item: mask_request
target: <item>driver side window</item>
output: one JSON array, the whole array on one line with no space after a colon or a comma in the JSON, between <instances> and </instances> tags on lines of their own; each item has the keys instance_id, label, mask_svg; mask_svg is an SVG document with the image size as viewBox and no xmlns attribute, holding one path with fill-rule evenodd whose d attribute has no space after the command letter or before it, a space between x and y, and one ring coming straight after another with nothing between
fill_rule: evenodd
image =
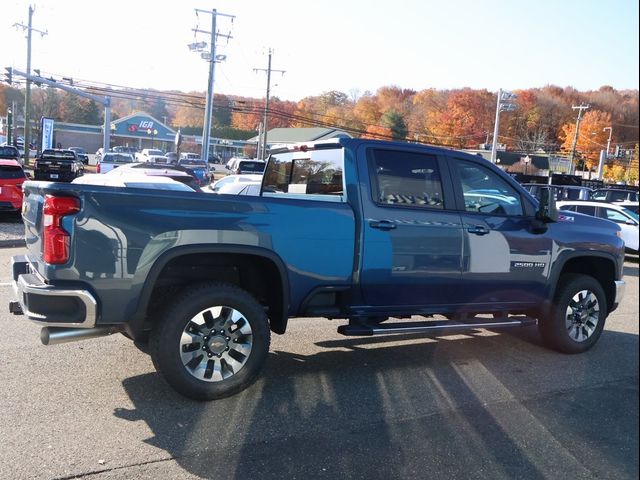
<instances>
[{"instance_id":1,"label":"driver side window","mask_svg":"<svg viewBox=\"0 0 640 480\"><path fill-rule=\"evenodd\" d=\"M465 211L502 216L523 216L523 208L519 193L503 179L490 169L472 162L456 159L452 159L453 164L458 173L464 198Z\"/></svg>"}]
</instances>

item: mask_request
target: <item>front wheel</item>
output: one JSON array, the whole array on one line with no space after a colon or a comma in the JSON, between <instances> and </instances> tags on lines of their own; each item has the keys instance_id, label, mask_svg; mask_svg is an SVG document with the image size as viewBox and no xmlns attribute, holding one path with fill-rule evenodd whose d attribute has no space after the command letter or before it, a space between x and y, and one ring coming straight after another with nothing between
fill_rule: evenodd
<instances>
[{"instance_id":1,"label":"front wheel","mask_svg":"<svg viewBox=\"0 0 640 480\"><path fill-rule=\"evenodd\" d=\"M170 385L183 395L198 400L209 400L227 397L244 389L254 382L266 360L270 342L270 332L267 317L261 304L249 293L233 285L217 283L206 283L190 290L168 308L160 323L151 331L150 348L154 365Z\"/></svg>"},{"instance_id":2,"label":"front wheel","mask_svg":"<svg viewBox=\"0 0 640 480\"><path fill-rule=\"evenodd\" d=\"M547 344L551 347L563 353L581 353L592 347L598 340L603 330L607 312L606 296L599 282L592 277L580 274L567 274L562 277L549 313L546 318L540 319L539 324L540 333Z\"/></svg>"}]
</instances>

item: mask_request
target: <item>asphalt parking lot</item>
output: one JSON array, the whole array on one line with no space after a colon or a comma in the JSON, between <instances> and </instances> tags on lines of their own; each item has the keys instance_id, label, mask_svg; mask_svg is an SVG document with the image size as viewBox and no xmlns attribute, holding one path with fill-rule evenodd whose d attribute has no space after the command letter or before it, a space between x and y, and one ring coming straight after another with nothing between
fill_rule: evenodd
<instances>
[{"instance_id":1,"label":"asphalt parking lot","mask_svg":"<svg viewBox=\"0 0 640 480\"><path fill-rule=\"evenodd\" d=\"M285 336L274 336L266 369L258 382L236 396L211 403L196 403L177 395L156 373L149 358L121 335L49 347L39 344L39 328L4 311L0 317L5 332L0 338L1 365L0 370L0 439L0 478L23 479L238 478L488 478L594 478L638 479L638 257L633 257L624 265L628 292L621 307L611 315L598 345L587 353L573 356L557 354L542 346L535 327L500 333L480 329L464 335L429 337L345 338L336 333L337 323L321 319L293 319ZM21 248L1 248L0 253L0 301L6 306L11 296L8 267L11 255L25 251Z\"/></svg>"}]
</instances>

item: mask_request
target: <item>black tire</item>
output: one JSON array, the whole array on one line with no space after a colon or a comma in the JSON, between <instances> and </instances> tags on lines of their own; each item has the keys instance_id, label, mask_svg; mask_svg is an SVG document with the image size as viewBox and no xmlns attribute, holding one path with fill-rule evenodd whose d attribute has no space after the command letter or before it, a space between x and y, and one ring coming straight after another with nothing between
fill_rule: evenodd
<instances>
[{"instance_id":1,"label":"black tire","mask_svg":"<svg viewBox=\"0 0 640 480\"><path fill-rule=\"evenodd\" d=\"M605 293L599 282L591 276L579 274L566 274L561 277L552 305L548 314L539 320L539 329L545 343L559 352L572 354L587 351L597 342L603 330L606 318L608 313Z\"/></svg>"},{"instance_id":2,"label":"black tire","mask_svg":"<svg viewBox=\"0 0 640 480\"><path fill-rule=\"evenodd\" d=\"M211 400L227 397L243 390L255 381L266 360L270 342L270 331L267 317L261 304L249 293L234 285L222 283L206 283L185 291L180 298L169 306L159 324L155 325L151 333L149 346L153 362L157 370L173 388L184 396L197 400Z\"/></svg>"}]
</instances>

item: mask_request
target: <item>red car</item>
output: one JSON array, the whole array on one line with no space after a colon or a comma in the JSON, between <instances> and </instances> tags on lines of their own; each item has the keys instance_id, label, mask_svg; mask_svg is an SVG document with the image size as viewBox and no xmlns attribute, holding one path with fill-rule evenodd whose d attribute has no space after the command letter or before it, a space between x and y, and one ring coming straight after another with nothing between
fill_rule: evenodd
<instances>
[{"instance_id":1,"label":"red car","mask_svg":"<svg viewBox=\"0 0 640 480\"><path fill-rule=\"evenodd\" d=\"M20 211L21 209L23 196L22 185L27 179L25 172L19 162L15 160L5 159L0 159L0 211Z\"/></svg>"}]
</instances>

